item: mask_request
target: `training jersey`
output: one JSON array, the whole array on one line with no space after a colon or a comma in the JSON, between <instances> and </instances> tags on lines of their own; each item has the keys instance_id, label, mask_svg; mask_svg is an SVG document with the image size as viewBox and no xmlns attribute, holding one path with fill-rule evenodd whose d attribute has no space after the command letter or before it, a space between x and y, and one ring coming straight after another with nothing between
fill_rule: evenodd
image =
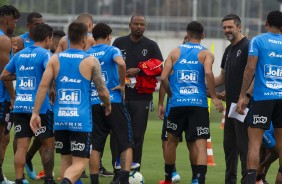
<instances>
[{"instance_id":1,"label":"training jersey","mask_svg":"<svg viewBox=\"0 0 282 184\"><path fill-rule=\"evenodd\" d=\"M51 55L50 51L47 50L39 46L32 45L32 46L26 48L20 51L16 54L14 56L11 60L6 66L5 69L11 73L16 73L16 98L14 104L14 113L32 113L33 108L36 95L37 91L48 61L49 61ZM40 114L46 114L49 107L49 99L46 93L42 106L40 110Z\"/></svg>"},{"instance_id":2,"label":"training jersey","mask_svg":"<svg viewBox=\"0 0 282 184\"><path fill-rule=\"evenodd\" d=\"M64 51L58 54L58 59L60 64L60 68L57 76L55 80L56 88L56 98L53 106L54 116L54 130L66 130L78 132L92 132L92 115L90 99L91 85L91 81L84 78L81 74L79 70L80 63L86 58L90 56L81 50L71 48Z\"/></svg>"},{"instance_id":3,"label":"training jersey","mask_svg":"<svg viewBox=\"0 0 282 184\"><path fill-rule=\"evenodd\" d=\"M0 80L0 102L4 102L5 100L10 101L10 97L2 80ZM0 36L5 36L4 32L0 29Z\"/></svg>"},{"instance_id":4,"label":"training jersey","mask_svg":"<svg viewBox=\"0 0 282 184\"><path fill-rule=\"evenodd\" d=\"M254 101L267 100L273 100L282 98L282 43L282 34L276 34L268 32L258 36L254 37L251 41L249 45L249 56L254 56L258 57L257 65L255 71L255 76L254 80L255 80L253 93L253 97Z\"/></svg>"},{"instance_id":5,"label":"training jersey","mask_svg":"<svg viewBox=\"0 0 282 184\"><path fill-rule=\"evenodd\" d=\"M187 42L179 46L180 51L180 55L178 59L175 63L172 68L173 72L169 77L170 88L172 92L172 96L170 100L170 107L183 106L193 106L208 107L207 102L204 67L202 63L198 61L198 54L202 51L207 49L200 44L190 43L192 42Z\"/></svg>"},{"instance_id":6,"label":"training jersey","mask_svg":"<svg viewBox=\"0 0 282 184\"><path fill-rule=\"evenodd\" d=\"M113 103L121 103L122 101L122 95L120 91L118 90L110 90L113 88L119 85L120 84L118 70L118 66L116 62L113 60L117 57L122 57L121 51L117 48L109 45L103 44L99 44L91 47L85 52L95 57L99 60L101 67L102 72L102 76L106 86L109 91L110 97L110 101ZM92 87L91 100L92 105L96 104L100 104L102 101L99 99L97 90L94 84L95 83L92 83Z\"/></svg>"},{"instance_id":7,"label":"training jersey","mask_svg":"<svg viewBox=\"0 0 282 184\"><path fill-rule=\"evenodd\" d=\"M30 33L27 32L21 35L20 36L20 37L22 40L24 48L28 47L32 45L34 45L34 40L31 39L28 34Z\"/></svg>"}]
</instances>

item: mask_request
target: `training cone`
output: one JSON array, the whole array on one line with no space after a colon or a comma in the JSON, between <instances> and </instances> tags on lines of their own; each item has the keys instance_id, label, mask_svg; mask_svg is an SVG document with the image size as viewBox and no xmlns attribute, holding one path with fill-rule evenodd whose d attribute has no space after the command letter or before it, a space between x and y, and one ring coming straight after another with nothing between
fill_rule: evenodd
<instances>
[{"instance_id":1,"label":"training cone","mask_svg":"<svg viewBox=\"0 0 282 184\"><path fill-rule=\"evenodd\" d=\"M214 157L213 153L212 146L211 138L210 137L207 141L207 149L208 161L207 165L210 166L215 166L216 165L214 161Z\"/></svg>"},{"instance_id":2,"label":"training cone","mask_svg":"<svg viewBox=\"0 0 282 184\"><path fill-rule=\"evenodd\" d=\"M223 129L224 129L225 117L226 109L224 109L223 113L222 111L222 116L220 128Z\"/></svg>"}]
</instances>

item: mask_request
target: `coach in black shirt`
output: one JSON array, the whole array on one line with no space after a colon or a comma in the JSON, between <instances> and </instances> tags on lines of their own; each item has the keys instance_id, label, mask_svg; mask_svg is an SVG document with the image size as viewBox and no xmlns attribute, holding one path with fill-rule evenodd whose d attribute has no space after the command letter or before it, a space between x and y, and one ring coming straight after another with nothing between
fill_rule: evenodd
<instances>
[{"instance_id":1,"label":"coach in black shirt","mask_svg":"<svg viewBox=\"0 0 282 184\"><path fill-rule=\"evenodd\" d=\"M232 102L235 103L238 101L243 79L243 75L245 67L247 63L248 53L248 46L249 40L241 34L241 21L238 16L233 14L229 14L223 18L222 23L223 30L226 37L230 42L230 44L225 50L222 60L221 66L222 70L220 75L215 78L215 82L216 86L221 86L219 85L225 84L226 96L226 111L224 129L224 135L223 142L225 157L226 166L225 177L225 184L237 184L237 174L238 158L240 156L242 177L241 182L242 184L246 184L247 161L248 143L247 124L232 118L228 118L229 110Z\"/></svg>"},{"instance_id":2,"label":"coach in black shirt","mask_svg":"<svg viewBox=\"0 0 282 184\"><path fill-rule=\"evenodd\" d=\"M160 50L156 42L153 41L143 35L146 27L146 21L144 16L138 15L132 15L129 25L131 32L128 36L124 36L116 39L112 45L118 47L121 51L123 55L124 59L126 63L126 77L135 77L138 75L143 75L139 68L137 66L139 62L145 61L154 58L164 61ZM131 118L135 148L133 154L133 162L141 164L143 142L147 124L149 110L152 99L152 94L138 93L136 89L129 87L125 87L125 102Z\"/></svg>"}]
</instances>

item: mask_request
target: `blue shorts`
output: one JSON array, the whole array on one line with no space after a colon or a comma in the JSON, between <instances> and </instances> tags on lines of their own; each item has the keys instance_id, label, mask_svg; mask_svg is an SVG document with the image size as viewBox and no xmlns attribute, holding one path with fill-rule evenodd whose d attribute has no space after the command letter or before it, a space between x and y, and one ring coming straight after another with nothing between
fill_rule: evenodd
<instances>
[{"instance_id":1,"label":"blue shorts","mask_svg":"<svg viewBox=\"0 0 282 184\"><path fill-rule=\"evenodd\" d=\"M276 143L274 135L274 129L272 123L270 125L270 129L265 131L263 136L262 143L263 146L268 149L271 149L275 147Z\"/></svg>"}]
</instances>

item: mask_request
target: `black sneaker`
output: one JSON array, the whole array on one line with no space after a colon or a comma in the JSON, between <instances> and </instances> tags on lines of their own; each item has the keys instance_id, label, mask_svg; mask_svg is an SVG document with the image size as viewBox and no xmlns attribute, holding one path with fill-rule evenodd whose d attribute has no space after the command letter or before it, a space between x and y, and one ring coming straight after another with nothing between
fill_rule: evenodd
<instances>
[{"instance_id":1,"label":"black sneaker","mask_svg":"<svg viewBox=\"0 0 282 184\"><path fill-rule=\"evenodd\" d=\"M99 173L100 176L105 177L114 177L114 173L106 170L104 167L101 167Z\"/></svg>"},{"instance_id":2,"label":"black sneaker","mask_svg":"<svg viewBox=\"0 0 282 184\"><path fill-rule=\"evenodd\" d=\"M85 171L83 171L80 177L81 178L88 178L88 176Z\"/></svg>"}]
</instances>

